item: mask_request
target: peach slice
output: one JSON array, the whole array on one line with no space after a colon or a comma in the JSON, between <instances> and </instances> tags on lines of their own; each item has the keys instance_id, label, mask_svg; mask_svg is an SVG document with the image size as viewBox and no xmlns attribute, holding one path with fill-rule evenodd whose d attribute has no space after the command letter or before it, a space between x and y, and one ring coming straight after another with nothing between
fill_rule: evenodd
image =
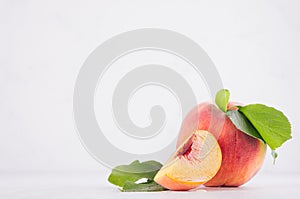
<instances>
[{"instance_id":1,"label":"peach slice","mask_svg":"<svg viewBox=\"0 0 300 199\"><path fill-rule=\"evenodd\" d=\"M213 135L207 131L201 130L197 130L184 142L179 146L177 150L155 176L154 181L166 188L172 190L189 190L197 187L205 183L214 177L220 168L222 159L222 155L220 147L217 141Z\"/></svg>"}]
</instances>

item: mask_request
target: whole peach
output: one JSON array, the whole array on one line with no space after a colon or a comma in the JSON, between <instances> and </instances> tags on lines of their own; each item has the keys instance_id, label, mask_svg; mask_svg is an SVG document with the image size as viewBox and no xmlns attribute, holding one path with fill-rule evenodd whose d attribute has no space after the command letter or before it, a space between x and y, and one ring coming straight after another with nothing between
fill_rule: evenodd
<instances>
[{"instance_id":1,"label":"whole peach","mask_svg":"<svg viewBox=\"0 0 300 199\"><path fill-rule=\"evenodd\" d=\"M179 135L177 145L177 147L196 130L205 130L211 132L216 138L220 146L222 153L222 161L220 169L212 179L205 184L205 186L239 186L250 180L258 171L261 167L265 158L266 146L263 142L246 134L239 130L238 130L225 113L218 109L215 105L208 103L202 103L191 110L183 121ZM231 107L231 110L235 109L232 103L229 103Z\"/></svg>"}]
</instances>

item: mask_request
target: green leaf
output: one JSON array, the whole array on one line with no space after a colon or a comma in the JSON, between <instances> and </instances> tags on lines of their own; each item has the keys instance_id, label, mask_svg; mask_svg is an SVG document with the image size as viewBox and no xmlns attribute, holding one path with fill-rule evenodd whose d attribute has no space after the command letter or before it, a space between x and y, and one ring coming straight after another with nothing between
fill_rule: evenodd
<instances>
[{"instance_id":1,"label":"green leaf","mask_svg":"<svg viewBox=\"0 0 300 199\"><path fill-rule=\"evenodd\" d=\"M154 181L153 180L149 180L148 182L138 184L134 182L129 181L125 181L123 188L122 187L121 191L126 192L147 192L162 191L166 190L165 188L158 184Z\"/></svg>"},{"instance_id":2,"label":"green leaf","mask_svg":"<svg viewBox=\"0 0 300 199\"><path fill-rule=\"evenodd\" d=\"M275 166L275 162L278 156L278 154L274 149L273 151L272 149L271 154L273 158L273 163Z\"/></svg>"},{"instance_id":3,"label":"green leaf","mask_svg":"<svg viewBox=\"0 0 300 199\"><path fill-rule=\"evenodd\" d=\"M221 89L221 90L217 92L215 100L216 105L224 112L227 112L227 107L230 95L230 94L229 90L225 89Z\"/></svg>"},{"instance_id":4,"label":"green leaf","mask_svg":"<svg viewBox=\"0 0 300 199\"><path fill-rule=\"evenodd\" d=\"M274 150L282 145L283 143L292 138L291 133L291 126L286 116L280 111L274 108L270 107L260 104L251 104L243 107L239 107L239 111L243 113L259 133L272 150Z\"/></svg>"},{"instance_id":5,"label":"green leaf","mask_svg":"<svg viewBox=\"0 0 300 199\"><path fill-rule=\"evenodd\" d=\"M128 165L121 165L114 168L108 178L108 181L113 184L118 186L123 187L126 181L135 182L140 179L142 178L146 178L150 180L152 180L156 174L160 169L162 166L162 164L158 162L154 161L146 161L141 163L137 160Z\"/></svg>"},{"instance_id":6,"label":"green leaf","mask_svg":"<svg viewBox=\"0 0 300 199\"><path fill-rule=\"evenodd\" d=\"M263 139L257 131L244 115L237 110L231 110L226 113L226 114L230 119L232 122L236 127L236 128L240 130L246 134L255 138L260 139L263 143L264 141Z\"/></svg>"}]
</instances>

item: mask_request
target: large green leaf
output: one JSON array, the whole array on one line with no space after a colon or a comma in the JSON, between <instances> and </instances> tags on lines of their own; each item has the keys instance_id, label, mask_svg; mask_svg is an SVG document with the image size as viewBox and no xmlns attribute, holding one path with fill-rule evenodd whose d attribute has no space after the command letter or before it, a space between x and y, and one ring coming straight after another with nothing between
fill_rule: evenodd
<instances>
[{"instance_id":1,"label":"large green leaf","mask_svg":"<svg viewBox=\"0 0 300 199\"><path fill-rule=\"evenodd\" d=\"M236 110L231 110L226 113L227 115L235 126L236 126L236 128L248 135L253 137L259 139L264 142L263 138L260 135L257 131L253 126L243 114Z\"/></svg>"},{"instance_id":2,"label":"large green leaf","mask_svg":"<svg viewBox=\"0 0 300 199\"><path fill-rule=\"evenodd\" d=\"M291 126L286 116L280 111L274 108L270 107L260 104L250 104L250 105L239 107L239 111L243 113L259 133L265 142L269 145L272 150L274 150L282 145L283 143L292 138L291 133Z\"/></svg>"}]
</instances>

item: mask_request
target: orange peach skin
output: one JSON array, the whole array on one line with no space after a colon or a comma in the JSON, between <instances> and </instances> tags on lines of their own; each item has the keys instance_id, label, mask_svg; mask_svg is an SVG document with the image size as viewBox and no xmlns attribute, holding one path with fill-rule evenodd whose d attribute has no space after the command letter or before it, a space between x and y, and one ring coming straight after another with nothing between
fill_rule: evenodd
<instances>
[{"instance_id":1,"label":"orange peach skin","mask_svg":"<svg viewBox=\"0 0 300 199\"><path fill-rule=\"evenodd\" d=\"M209 181L204 186L239 186L250 180L258 171L262 166L266 150L266 145L259 140L247 135L236 128L224 112L218 109L214 104L204 103L199 105L190 111L184 120L182 124L177 143L177 147L196 130L206 130L212 133L218 141L222 152L222 164L217 174Z\"/></svg>"}]
</instances>

